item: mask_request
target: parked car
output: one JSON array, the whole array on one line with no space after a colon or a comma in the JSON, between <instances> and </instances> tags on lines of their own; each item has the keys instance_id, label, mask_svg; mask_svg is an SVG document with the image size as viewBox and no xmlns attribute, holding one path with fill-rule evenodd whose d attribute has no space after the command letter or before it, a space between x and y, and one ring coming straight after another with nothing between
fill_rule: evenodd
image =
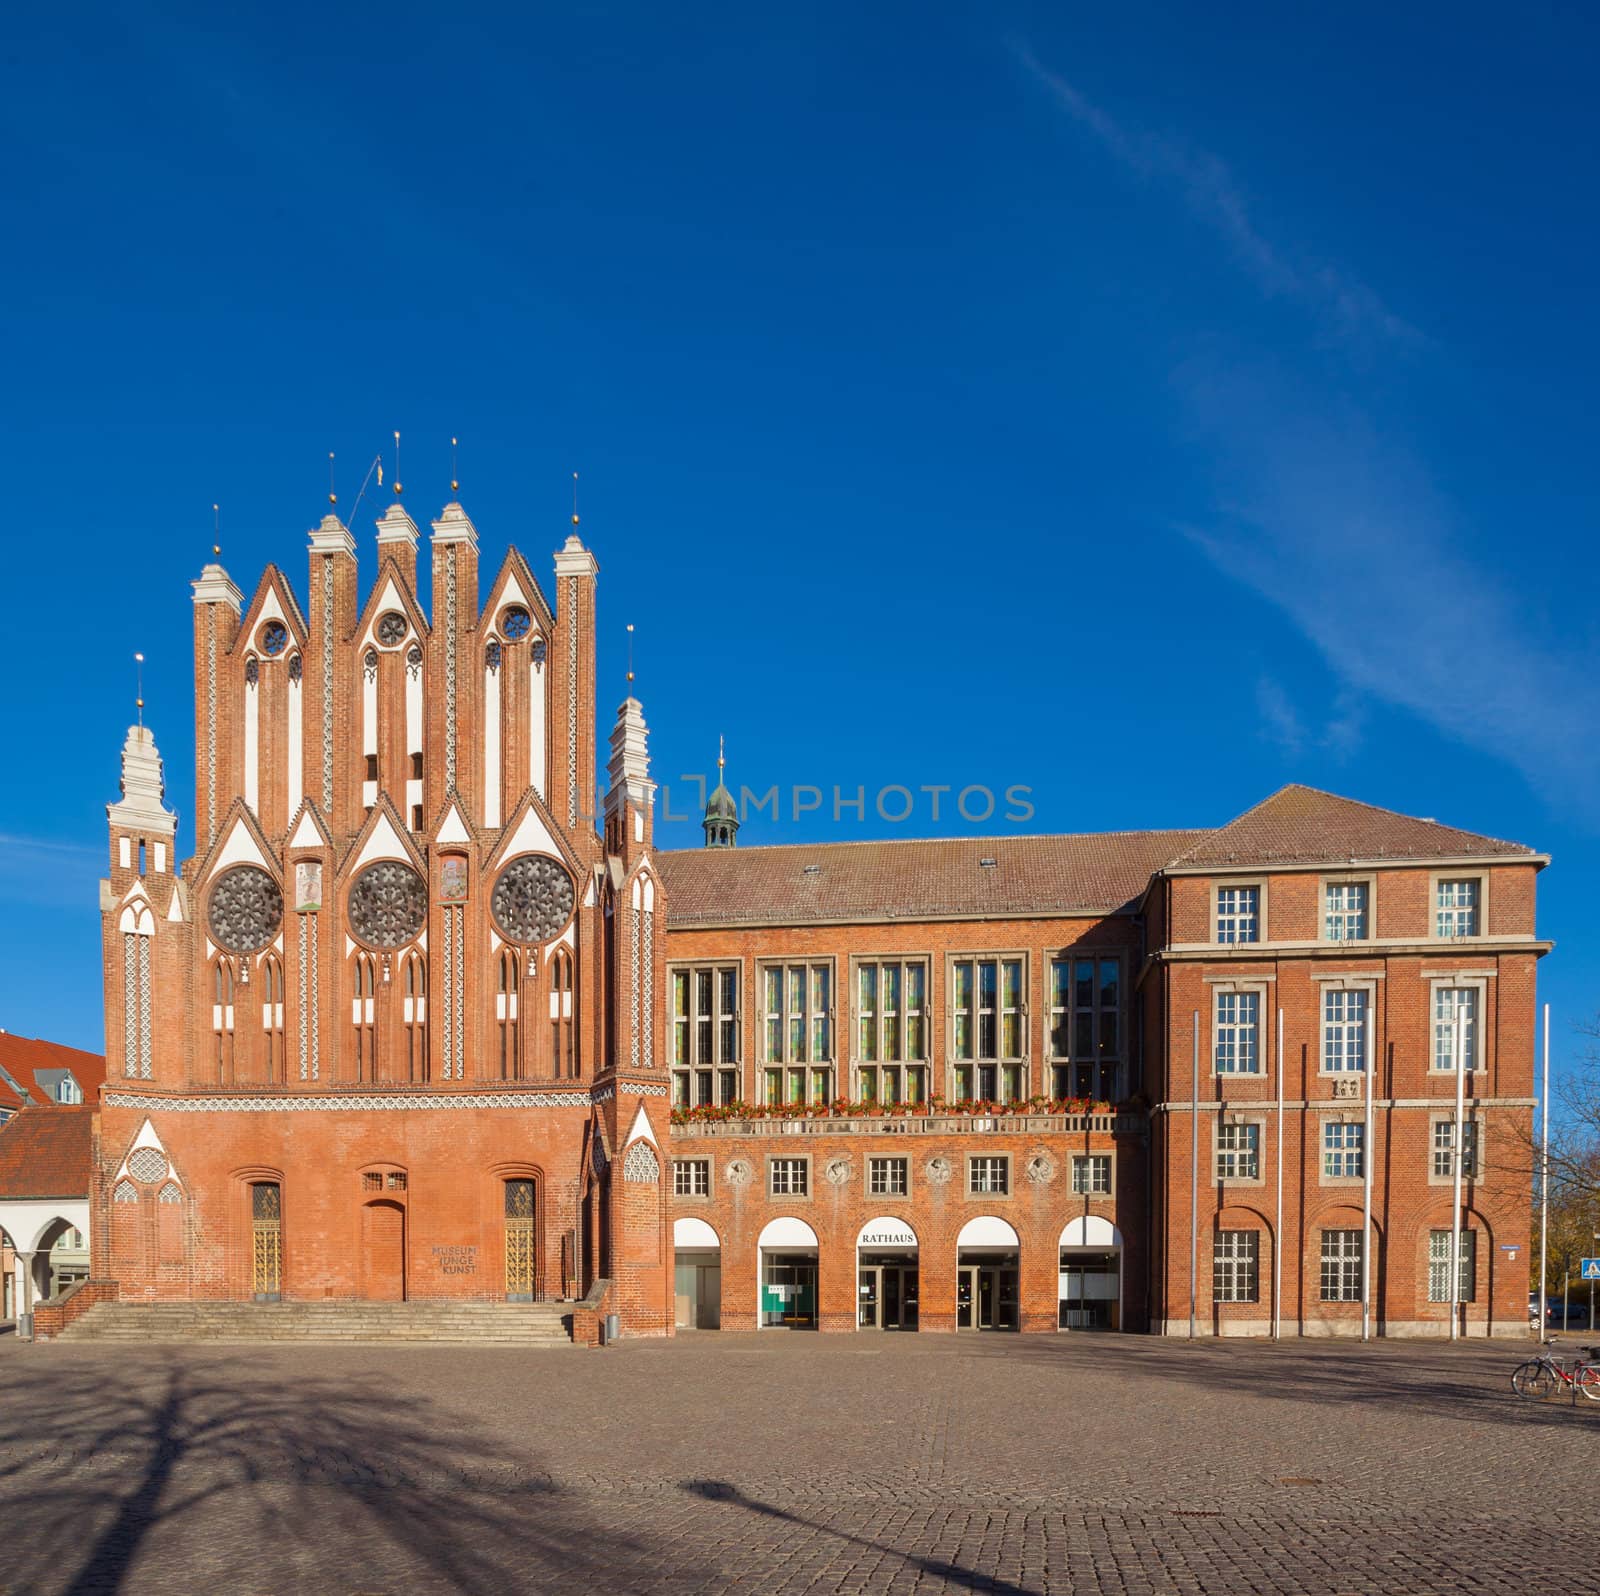
<instances>
[{"instance_id":1,"label":"parked car","mask_svg":"<svg viewBox=\"0 0 1600 1596\"><path fill-rule=\"evenodd\" d=\"M1553 1296L1546 1301L1546 1326L1552 1329L1590 1329L1590 1315L1588 1302L1585 1297L1568 1300ZM1537 1293L1530 1296L1530 1320L1536 1320L1538 1309Z\"/></svg>"}]
</instances>

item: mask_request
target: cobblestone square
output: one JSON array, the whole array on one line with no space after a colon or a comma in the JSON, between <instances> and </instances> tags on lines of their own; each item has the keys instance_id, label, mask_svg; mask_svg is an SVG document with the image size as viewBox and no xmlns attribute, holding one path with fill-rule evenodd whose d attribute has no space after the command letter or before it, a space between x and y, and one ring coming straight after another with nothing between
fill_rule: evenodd
<instances>
[{"instance_id":1,"label":"cobblestone square","mask_svg":"<svg viewBox=\"0 0 1600 1596\"><path fill-rule=\"evenodd\" d=\"M1336 1593L1600 1591L1590 1518L1600 1407L1520 1404L1506 1379L1524 1345L1183 1343L1121 1337L817 1336L773 1333L626 1343L600 1352L423 1346L123 1347L0 1344L0 1521L6 1525L5 1596L100 1592L329 1593L703 1591L1287 1592Z\"/></svg>"}]
</instances>

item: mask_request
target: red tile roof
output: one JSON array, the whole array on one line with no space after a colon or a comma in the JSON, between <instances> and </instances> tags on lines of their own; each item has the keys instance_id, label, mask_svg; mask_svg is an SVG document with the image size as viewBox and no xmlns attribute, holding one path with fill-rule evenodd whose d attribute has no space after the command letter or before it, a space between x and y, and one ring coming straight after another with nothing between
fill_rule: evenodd
<instances>
[{"instance_id":1,"label":"red tile roof","mask_svg":"<svg viewBox=\"0 0 1600 1596\"><path fill-rule=\"evenodd\" d=\"M95 1108L87 1104L71 1106L32 1106L24 1108L0 1128L0 1199L87 1197L90 1189L92 1166L92 1133Z\"/></svg>"},{"instance_id":2,"label":"red tile roof","mask_svg":"<svg viewBox=\"0 0 1600 1596\"><path fill-rule=\"evenodd\" d=\"M1074 835L878 841L662 852L657 861L667 892L669 925L677 928L748 923L859 922L865 920L1104 914L1124 909L1141 896L1153 871L1205 835L1195 830Z\"/></svg>"},{"instance_id":3,"label":"red tile roof","mask_svg":"<svg viewBox=\"0 0 1600 1596\"><path fill-rule=\"evenodd\" d=\"M1301 785L1286 786L1227 825L1209 833L1170 863L1175 867L1246 864L1251 865L1342 863L1352 860L1419 861L1442 858L1536 858L1534 851L1524 846L1391 811Z\"/></svg>"},{"instance_id":4,"label":"red tile roof","mask_svg":"<svg viewBox=\"0 0 1600 1596\"><path fill-rule=\"evenodd\" d=\"M1526 847L1291 784L1221 828L978 839L905 840L669 851L658 854L672 928L1013 916L1053 917L1126 911L1140 899L1153 875L1167 868L1335 864L1347 862L1506 858L1540 862L1540 856Z\"/></svg>"},{"instance_id":5,"label":"red tile roof","mask_svg":"<svg viewBox=\"0 0 1600 1596\"><path fill-rule=\"evenodd\" d=\"M0 1032L0 1109L15 1109L24 1101L11 1082L25 1089L33 1102L55 1102L54 1093L38 1081L36 1071L70 1071L83 1092L85 1103L97 1103L106 1074L105 1059L101 1055L46 1041Z\"/></svg>"}]
</instances>

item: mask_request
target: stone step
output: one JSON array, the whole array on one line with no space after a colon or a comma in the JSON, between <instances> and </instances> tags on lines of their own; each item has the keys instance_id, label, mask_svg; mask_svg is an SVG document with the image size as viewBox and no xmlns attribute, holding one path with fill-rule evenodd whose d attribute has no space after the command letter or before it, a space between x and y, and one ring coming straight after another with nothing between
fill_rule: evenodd
<instances>
[{"instance_id":1,"label":"stone step","mask_svg":"<svg viewBox=\"0 0 1600 1596\"><path fill-rule=\"evenodd\" d=\"M218 1302L149 1304L102 1302L92 1307L63 1332L63 1339L78 1341L201 1341L245 1344L268 1341L484 1343L534 1347L572 1346L565 1322L573 1307L567 1304L447 1303L336 1303L243 1304Z\"/></svg>"}]
</instances>

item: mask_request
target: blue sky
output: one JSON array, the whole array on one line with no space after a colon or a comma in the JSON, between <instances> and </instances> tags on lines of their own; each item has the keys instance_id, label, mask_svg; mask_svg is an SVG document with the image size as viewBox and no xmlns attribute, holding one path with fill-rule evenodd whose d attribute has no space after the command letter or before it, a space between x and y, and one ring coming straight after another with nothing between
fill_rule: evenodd
<instances>
[{"instance_id":1,"label":"blue sky","mask_svg":"<svg viewBox=\"0 0 1600 1596\"><path fill-rule=\"evenodd\" d=\"M1540 902L1558 1061L1576 1053L1570 1023L1600 1007L1593 901L1600 892L1592 427L1596 18L1582 7L1227 7L1073 7L1015 4L789 8L140 6L94 14L36 8L0 38L9 245L0 264L7 379L0 389L11 609L0 643L10 780L0 787L0 1025L99 1046L97 874L133 692L131 655L147 653L146 695L188 847L193 806L189 581L208 555L219 502L225 565L247 591L270 558L304 585L305 531L322 511L330 449L345 513L370 460L401 429L406 502L420 522L448 498L450 435L490 569L512 541L545 573L581 472L583 531L601 561L602 722L621 697L628 621L659 774L680 813L725 732L735 782L824 789L820 813L749 823L748 841L973 829L926 799L897 827L871 813L884 786L1030 787L1033 830L1218 824L1292 779L1530 843L1555 855ZM831 814L832 787L867 791L867 821ZM354 524L370 575L376 494Z\"/></svg>"}]
</instances>

